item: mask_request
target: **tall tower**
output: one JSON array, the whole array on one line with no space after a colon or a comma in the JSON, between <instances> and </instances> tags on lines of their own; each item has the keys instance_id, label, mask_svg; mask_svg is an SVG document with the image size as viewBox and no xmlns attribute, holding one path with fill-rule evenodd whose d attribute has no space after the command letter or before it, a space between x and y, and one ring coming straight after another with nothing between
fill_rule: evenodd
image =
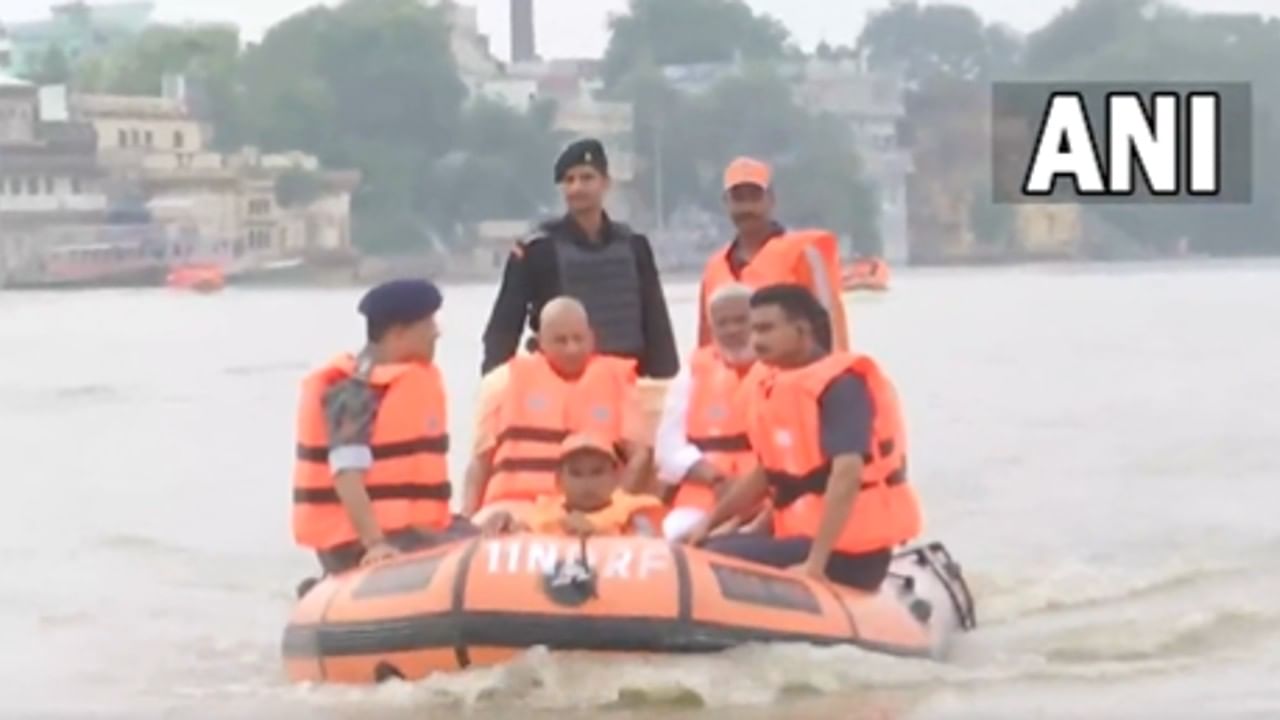
<instances>
[{"instance_id":1,"label":"tall tower","mask_svg":"<svg viewBox=\"0 0 1280 720\"><path fill-rule=\"evenodd\" d=\"M533 0L510 0L510 17L511 59L512 63L527 62L537 59L535 36L533 8Z\"/></svg>"}]
</instances>

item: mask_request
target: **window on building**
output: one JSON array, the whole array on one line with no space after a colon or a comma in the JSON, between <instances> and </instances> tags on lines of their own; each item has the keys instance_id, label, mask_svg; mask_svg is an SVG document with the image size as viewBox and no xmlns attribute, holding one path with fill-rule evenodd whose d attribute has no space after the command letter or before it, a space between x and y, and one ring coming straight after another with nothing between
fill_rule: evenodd
<instances>
[{"instance_id":1,"label":"window on building","mask_svg":"<svg viewBox=\"0 0 1280 720\"><path fill-rule=\"evenodd\" d=\"M270 231L265 229L251 229L249 235L249 248L256 250L266 249L270 243Z\"/></svg>"},{"instance_id":2,"label":"window on building","mask_svg":"<svg viewBox=\"0 0 1280 720\"><path fill-rule=\"evenodd\" d=\"M22 183L21 178L11 178L9 182L11 194L16 196L22 194Z\"/></svg>"},{"instance_id":3,"label":"window on building","mask_svg":"<svg viewBox=\"0 0 1280 720\"><path fill-rule=\"evenodd\" d=\"M39 188L39 179L35 177L29 177L27 180L27 193L33 195L38 195L40 191Z\"/></svg>"},{"instance_id":4,"label":"window on building","mask_svg":"<svg viewBox=\"0 0 1280 720\"><path fill-rule=\"evenodd\" d=\"M173 144L175 149L182 149L184 146L184 133L181 131L175 131L173 135Z\"/></svg>"},{"instance_id":5,"label":"window on building","mask_svg":"<svg viewBox=\"0 0 1280 720\"><path fill-rule=\"evenodd\" d=\"M45 193L51 195L55 194L55 180L51 177L45 177L44 179L45 187Z\"/></svg>"},{"instance_id":6,"label":"window on building","mask_svg":"<svg viewBox=\"0 0 1280 720\"><path fill-rule=\"evenodd\" d=\"M78 178L73 178L70 180L71 192L74 194L81 194L83 191L81 180Z\"/></svg>"},{"instance_id":7,"label":"window on building","mask_svg":"<svg viewBox=\"0 0 1280 720\"><path fill-rule=\"evenodd\" d=\"M118 146L122 148L128 146L128 135L126 130L120 129L117 136L118 142Z\"/></svg>"},{"instance_id":8,"label":"window on building","mask_svg":"<svg viewBox=\"0 0 1280 720\"><path fill-rule=\"evenodd\" d=\"M141 134L138 129L134 129L130 131L130 136L131 144L136 147L141 145Z\"/></svg>"},{"instance_id":9,"label":"window on building","mask_svg":"<svg viewBox=\"0 0 1280 720\"><path fill-rule=\"evenodd\" d=\"M271 205L270 200L259 198L250 200L249 205L249 214L253 216L258 216L270 214Z\"/></svg>"},{"instance_id":10,"label":"window on building","mask_svg":"<svg viewBox=\"0 0 1280 720\"><path fill-rule=\"evenodd\" d=\"M145 145L148 147L153 147L153 133L150 129L145 132Z\"/></svg>"}]
</instances>

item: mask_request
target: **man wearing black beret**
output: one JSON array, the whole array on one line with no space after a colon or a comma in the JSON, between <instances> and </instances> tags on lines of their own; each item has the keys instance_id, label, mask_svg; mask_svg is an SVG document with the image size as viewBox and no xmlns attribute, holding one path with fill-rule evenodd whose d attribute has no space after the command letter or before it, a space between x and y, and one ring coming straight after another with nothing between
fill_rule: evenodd
<instances>
[{"instance_id":1,"label":"man wearing black beret","mask_svg":"<svg viewBox=\"0 0 1280 720\"><path fill-rule=\"evenodd\" d=\"M443 302L439 289L429 281L393 280L371 289L359 303L358 310L366 319L367 346L357 355L343 354L305 378L299 410L297 459L294 473L293 526L296 542L316 552L324 572L331 574L477 532L467 521L450 516L451 489L447 466L448 422L445 387L434 359L438 331L435 317Z\"/></svg>"},{"instance_id":2,"label":"man wearing black beret","mask_svg":"<svg viewBox=\"0 0 1280 720\"><path fill-rule=\"evenodd\" d=\"M518 243L507 260L501 286L483 337L485 349L481 372L486 373L515 356L526 324L536 335L539 313L546 302L563 294L576 298L586 307L600 353L636 359L641 376L670 379L680 369L674 335L652 248L646 238L625 224L613 221L604 210L604 199L610 187L608 158L600 141L585 138L569 145L555 162L553 180L560 186L568 211L563 217L540 224L532 235Z\"/></svg>"}]
</instances>

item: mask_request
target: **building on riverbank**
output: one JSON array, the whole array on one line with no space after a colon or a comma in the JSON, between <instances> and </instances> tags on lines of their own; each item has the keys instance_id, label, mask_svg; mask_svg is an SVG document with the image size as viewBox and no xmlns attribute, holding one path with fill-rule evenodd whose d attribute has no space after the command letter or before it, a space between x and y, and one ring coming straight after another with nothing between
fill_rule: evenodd
<instances>
[{"instance_id":1,"label":"building on riverbank","mask_svg":"<svg viewBox=\"0 0 1280 720\"><path fill-rule=\"evenodd\" d=\"M187 109L180 79L166 79L167 95L157 97L69 94L64 86L40 88L21 80L0 76L0 275L11 284L152 284L160 282L169 268L199 261L221 264L230 275L257 273L283 262L356 265L351 236L351 197L360 180L358 173L325 170L314 157L300 153L263 154L250 147L226 155L209 150L210 129Z\"/></svg>"},{"instance_id":2,"label":"building on riverbank","mask_svg":"<svg viewBox=\"0 0 1280 720\"><path fill-rule=\"evenodd\" d=\"M100 162L116 177L129 182L145 197L153 213L181 241L174 251L181 257L212 258L238 266L315 255L351 254L350 199L360 179L356 173L326 171L314 157L300 153L262 154L252 147L226 155L210 150L211 130L187 109L180 81L171 80L169 97L147 97L100 95L72 95L69 102L73 117L96 128Z\"/></svg>"},{"instance_id":3,"label":"building on riverbank","mask_svg":"<svg viewBox=\"0 0 1280 720\"><path fill-rule=\"evenodd\" d=\"M109 235L118 239L136 228L133 219L112 212L106 175L97 162L95 136L91 127L66 121L47 121L40 117L40 90L30 83L0 74L0 286L38 282L43 278L71 278L97 275L99 266L117 267L134 273L146 265L147 248L141 243L131 244L127 257L114 258L117 248L103 241ZM141 232L130 235L130 241L146 239Z\"/></svg>"}]
</instances>

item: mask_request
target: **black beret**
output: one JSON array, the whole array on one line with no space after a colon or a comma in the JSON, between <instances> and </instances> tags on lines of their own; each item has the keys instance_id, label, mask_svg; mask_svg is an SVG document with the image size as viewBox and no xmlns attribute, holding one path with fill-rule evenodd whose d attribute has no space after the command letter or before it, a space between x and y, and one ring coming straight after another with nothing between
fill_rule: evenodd
<instances>
[{"instance_id":1,"label":"black beret","mask_svg":"<svg viewBox=\"0 0 1280 720\"><path fill-rule=\"evenodd\" d=\"M443 298L439 289L430 281L415 279L400 279L383 283L369 290L359 303L358 310L371 323L379 325L388 325L411 324L436 313L441 307Z\"/></svg>"},{"instance_id":2,"label":"black beret","mask_svg":"<svg viewBox=\"0 0 1280 720\"><path fill-rule=\"evenodd\" d=\"M554 180L557 184L563 181L564 177L571 168L581 165L588 165L595 168L603 175L608 175L608 161L602 142L589 138L576 141L565 148L555 163L554 174Z\"/></svg>"}]
</instances>

